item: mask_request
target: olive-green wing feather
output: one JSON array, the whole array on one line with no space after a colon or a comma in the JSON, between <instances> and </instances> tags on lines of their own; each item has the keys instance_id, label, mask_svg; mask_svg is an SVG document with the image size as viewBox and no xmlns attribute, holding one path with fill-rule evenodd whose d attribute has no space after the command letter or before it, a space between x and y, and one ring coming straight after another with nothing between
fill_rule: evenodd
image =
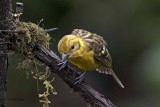
<instances>
[{"instance_id":1,"label":"olive-green wing feather","mask_svg":"<svg viewBox=\"0 0 160 107\"><path fill-rule=\"evenodd\" d=\"M102 43L100 43L97 45L98 47L99 48L94 50L95 54L95 58L101 63L101 66L96 70L99 71L101 73L109 74L113 76L117 83L123 88L124 88L124 87L120 80L117 76L112 69L112 60L107 48L105 44L104 46L105 42L104 44ZM104 38L100 38L98 39L103 39ZM102 41L104 40L100 40Z\"/></svg>"},{"instance_id":2,"label":"olive-green wing feather","mask_svg":"<svg viewBox=\"0 0 160 107\"><path fill-rule=\"evenodd\" d=\"M113 76L117 83L123 88L125 87L123 85L117 76L112 69L112 60L107 48L107 44L105 40L100 36L96 34L92 33L82 29L75 29L72 33L72 34L81 36L88 42L89 46L89 48L88 46L89 50L93 50L95 54L95 59L101 63L101 66L97 69L95 69L101 73L109 74Z\"/></svg>"}]
</instances>

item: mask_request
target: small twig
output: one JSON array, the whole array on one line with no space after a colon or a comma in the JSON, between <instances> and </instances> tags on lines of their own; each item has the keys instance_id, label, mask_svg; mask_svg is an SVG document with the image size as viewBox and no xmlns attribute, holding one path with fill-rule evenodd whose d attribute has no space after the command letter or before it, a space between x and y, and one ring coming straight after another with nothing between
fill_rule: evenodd
<instances>
[{"instance_id":1,"label":"small twig","mask_svg":"<svg viewBox=\"0 0 160 107\"><path fill-rule=\"evenodd\" d=\"M1 45L11 44L11 42L0 42L0 46Z\"/></svg>"},{"instance_id":2,"label":"small twig","mask_svg":"<svg viewBox=\"0 0 160 107\"><path fill-rule=\"evenodd\" d=\"M14 30L0 30L0 33L22 33L20 31Z\"/></svg>"},{"instance_id":3,"label":"small twig","mask_svg":"<svg viewBox=\"0 0 160 107\"><path fill-rule=\"evenodd\" d=\"M20 17L23 13L23 3L19 2L16 2L16 14L13 15L16 17L16 22L19 22Z\"/></svg>"},{"instance_id":4,"label":"small twig","mask_svg":"<svg viewBox=\"0 0 160 107\"><path fill-rule=\"evenodd\" d=\"M48 33L49 32L51 32L57 30L59 28L52 28L48 29L43 30Z\"/></svg>"},{"instance_id":5,"label":"small twig","mask_svg":"<svg viewBox=\"0 0 160 107\"><path fill-rule=\"evenodd\" d=\"M19 2L16 2L16 13L19 14L23 14L23 3Z\"/></svg>"}]
</instances>

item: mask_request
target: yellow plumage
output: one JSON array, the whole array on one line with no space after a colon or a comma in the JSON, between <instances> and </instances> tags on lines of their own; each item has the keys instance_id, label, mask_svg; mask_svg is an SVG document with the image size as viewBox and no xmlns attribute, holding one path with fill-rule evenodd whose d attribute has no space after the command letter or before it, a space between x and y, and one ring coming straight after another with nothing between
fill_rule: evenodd
<instances>
[{"instance_id":1,"label":"yellow plumage","mask_svg":"<svg viewBox=\"0 0 160 107\"><path fill-rule=\"evenodd\" d=\"M75 58L69 58L68 61L73 64L77 66L81 69L86 70L94 70L98 68L100 64L101 63L99 63L95 60L94 59L93 54L94 56L94 52L92 51L88 52L86 52Z\"/></svg>"},{"instance_id":2,"label":"yellow plumage","mask_svg":"<svg viewBox=\"0 0 160 107\"><path fill-rule=\"evenodd\" d=\"M87 44L84 39L80 36L71 35L67 35L65 36L60 40L58 45L58 49L60 53L68 53L70 50L70 48L73 44L74 43L77 41L79 41L80 47L78 50L72 52L68 58L68 61L74 65L78 66L80 69L87 70L96 70L94 69L98 68L99 64L98 62L94 60L94 52L89 50L88 51Z\"/></svg>"},{"instance_id":3,"label":"yellow plumage","mask_svg":"<svg viewBox=\"0 0 160 107\"><path fill-rule=\"evenodd\" d=\"M74 65L81 69L89 71L90 70L96 70L102 73L111 74L122 88L124 87L112 69L112 60L106 46L107 45L106 41L104 41L102 37L98 35L92 33L85 30L79 29L75 29L70 35L66 35L59 41L58 46L58 52L59 50L60 54L64 54L66 59L67 60Z\"/></svg>"}]
</instances>

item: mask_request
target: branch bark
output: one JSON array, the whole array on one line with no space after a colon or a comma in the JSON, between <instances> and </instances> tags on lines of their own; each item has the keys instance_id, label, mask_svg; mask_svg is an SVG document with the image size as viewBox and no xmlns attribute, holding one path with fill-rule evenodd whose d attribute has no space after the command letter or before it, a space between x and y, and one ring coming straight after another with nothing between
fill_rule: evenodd
<instances>
[{"instance_id":1,"label":"branch bark","mask_svg":"<svg viewBox=\"0 0 160 107\"><path fill-rule=\"evenodd\" d=\"M65 82L72 88L75 90L73 91L79 92L79 93L88 103L92 105L92 107L115 107L111 102L110 100L106 99L105 98L102 94L95 90L84 80L81 83L74 85L74 81L77 76L80 75L79 73L74 70L70 67L68 66L62 70L60 72L59 70L59 66L57 64L61 62L59 57L52 51L43 47L38 44L34 47L33 52L33 53L37 59L44 63L48 66L49 66L53 73L55 73L59 75L63 80Z\"/></svg>"},{"instance_id":2,"label":"branch bark","mask_svg":"<svg viewBox=\"0 0 160 107\"><path fill-rule=\"evenodd\" d=\"M4 54L8 52L8 46L5 44L1 45L0 46L0 107L4 107L5 106L6 98L6 89L7 91L6 82L7 69L8 65L8 58L6 54ZM12 8L11 4L11 0L0 0L0 29L4 30L3 29L7 30L5 29L10 29L11 23L11 12ZM8 36L6 35L5 35L1 33L0 34L0 40L1 44L3 42L5 42L5 36Z\"/></svg>"}]
</instances>

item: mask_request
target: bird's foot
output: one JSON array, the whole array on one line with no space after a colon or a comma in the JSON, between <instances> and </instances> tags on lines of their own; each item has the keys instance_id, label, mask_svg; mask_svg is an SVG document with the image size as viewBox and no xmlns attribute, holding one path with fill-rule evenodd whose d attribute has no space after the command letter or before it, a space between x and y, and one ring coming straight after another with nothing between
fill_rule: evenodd
<instances>
[{"instance_id":1,"label":"bird's foot","mask_svg":"<svg viewBox=\"0 0 160 107\"><path fill-rule=\"evenodd\" d=\"M80 77L79 75L76 79L75 77L75 81L74 85L81 83L84 79L84 77L86 73L86 70L84 73L80 74Z\"/></svg>"},{"instance_id":2,"label":"bird's foot","mask_svg":"<svg viewBox=\"0 0 160 107\"><path fill-rule=\"evenodd\" d=\"M63 62L57 64L58 66L62 66L58 69L60 70L64 69L67 65L68 61L67 60Z\"/></svg>"}]
</instances>

